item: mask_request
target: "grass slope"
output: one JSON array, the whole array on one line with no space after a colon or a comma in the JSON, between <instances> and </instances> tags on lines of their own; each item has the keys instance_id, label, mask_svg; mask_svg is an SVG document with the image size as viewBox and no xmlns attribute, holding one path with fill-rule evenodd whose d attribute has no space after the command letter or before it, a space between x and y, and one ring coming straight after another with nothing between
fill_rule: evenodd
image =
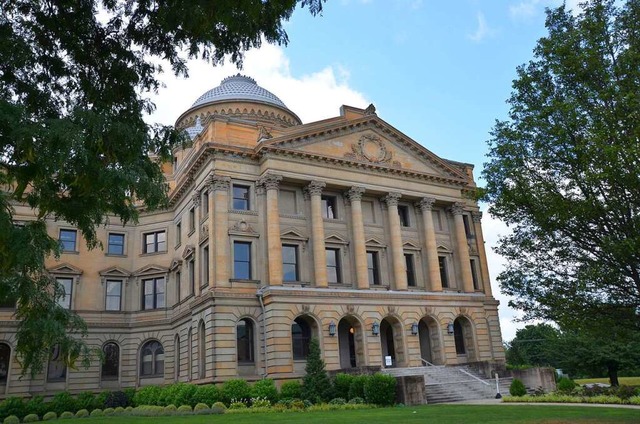
<instances>
[{"instance_id":1,"label":"grass slope","mask_svg":"<svg viewBox=\"0 0 640 424\"><path fill-rule=\"evenodd\" d=\"M400 424L425 423L451 424L456 423L529 423L533 424L598 423L640 423L640 409L575 406L533 405L433 405L427 406L362 410L313 412L309 413L293 412L289 413L231 414L206 416L138 417L113 417L83 419L83 423L92 424L165 424L174 423L197 424L267 424L271 423L286 424L290 423L321 424L341 424L350 423L383 424L396 423Z\"/></svg>"},{"instance_id":2,"label":"grass slope","mask_svg":"<svg viewBox=\"0 0 640 424\"><path fill-rule=\"evenodd\" d=\"M640 377L619 377L619 383L622 385L636 386L640 386ZM591 378L589 379L579 379L575 380L576 383L581 384L585 384L600 383L609 384L609 378Z\"/></svg>"}]
</instances>

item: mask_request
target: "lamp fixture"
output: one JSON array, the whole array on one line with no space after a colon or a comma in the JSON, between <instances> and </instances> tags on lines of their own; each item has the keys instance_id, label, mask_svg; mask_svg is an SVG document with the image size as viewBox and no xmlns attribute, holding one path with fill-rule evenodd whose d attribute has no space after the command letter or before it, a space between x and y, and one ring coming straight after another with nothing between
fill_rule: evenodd
<instances>
[{"instance_id":1,"label":"lamp fixture","mask_svg":"<svg viewBox=\"0 0 640 424\"><path fill-rule=\"evenodd\" d=\"M415 336L416 335L418 335L419 330L419 326L417 322L414 322L411 326L411 334Z\"/></svg>"},{"instance_id":2,"label":"lamp fixture","mask_svg":"<svg viewBox=\"0 0 640 424\"><path fill-rule=\"evenodd\" d=\"M454 333L454 326L453 322L451 322L447 324L447 332L449 335L453 335Z\"/></svg>"},{"instance_id":3,"label":"lamp fixture","mask_svg":"<svg viewBox=\"0 0 640 424\"><path fill-rule=\"evenodd\" d=\"M376 321L375 320L372 326L372 335L377 336L380 334L380 324Z\"/></svg>"},{"instance_id":4,"label":"lamp fixture","mask_svg":"<svg viewBox=\"0 0 640 424\"><path fill-rule=\"evenodd\" d=\"M329 325L329 334L331 337L335 336L336 332L336 326L335 322L331 321Z\"/></svg>"}]
</instances>

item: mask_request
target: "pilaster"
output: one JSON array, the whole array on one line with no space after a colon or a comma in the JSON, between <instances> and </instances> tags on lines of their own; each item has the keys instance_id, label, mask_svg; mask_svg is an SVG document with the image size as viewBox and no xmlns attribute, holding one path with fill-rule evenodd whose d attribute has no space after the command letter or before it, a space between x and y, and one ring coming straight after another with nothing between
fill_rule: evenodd
<instances>
[{"instance_id":1,"label":"pilaster","mask_svg":"<svg viewBox=\"0 0 640 424\"><path fill-rule=\"evenodd\" d=\"M474 290L470 266L469 248L467 243L467 239L462 216L463 212L463 205L460 203L455 203L450 206L449 211L454 217L454 222L456 238L456 248L460 273L462 281L462 290L471 294Z\"/></svg>"},{"instance_id":2,"label":"pilaster","mask_svg":"<svg viewBox=\"0 0 640 424\"><path fill-rule=\"evenodd\" d=\"M391 243L391 248L394 282L394 288L397 290L407 290L406 266L404 256L400 223L398 212L398 201L401 197L400 193L393 192L382 198L383 204L385 204L388 210L389 230L389 236Z\"/></svg>"},{"instance_id":3,"label":"pilaster","mask_svg":"<svg viewBox=\"0 0 640 424\"><path fill-rule=\"evenodd\" d=\"M482 212L472 212L472 218L476 237L477 247L480 262L479 266L484 292L487 296L492 296L492 291L485 247L485 241L484 241L481 223L482 216Z\"/></svg>"},{"instance_id":4,"label":"pilaster","mask_svg":"<svg viewBox=\"0 0 640 424\"><path fill-rule=\"evenodd\" d=\"M215 258L215 287L229 287L230 269L229 239L228 232L228 217L230 178L225 176L212 175L210 178L210 186L215 198L214 221Z\"/></svg>"},{"instance_id":5,"label":"pilaster","mask_svg":"<svg viewBox=\"0 0 640 424\"><path fill-rule=\"evenodd\" d=\"M264 187L266 191L267 239L268 275L269 285L282 285L282 249L280 235L280 222L278 198L279 189L279 185L283 177L280 175L270 173L265 175L259 180L258 184Z\"/></svg>"},{"instance_id":6,"label":"pilaster","mask_svg":"<svg viewBox=\"0 0 640 424\"><path fill-rule=\"evenodd\" d=\"M416 204L422 212L425 242L427 262L428 276L431 291L442 291L442 285L439 267L439 262L438 258L436 237L432 214L432 207L435 202L435 198L426 197Z\"/></svg>"},{"instance_id":7,"label":"pilaster","mask_svg":"<svg viewBox=\"0 0 640 424\"><path fill-rule=\"evenodd\" d=\"M351 222L352 226L355 264L357 289L369 289L366 251L364 227L361 202L362 196L365 191L364 187L354 186L344 194L351 204Z\"/></svg>"},{"instance_id":8,"label":"pilaster","mask_svg":"<svg viewBox=\"0 0 640 424\"><path fill-rule=\"evenodd\" d=\"M326 186L326 183L322 181L312 181L305 187L305 191L310 198L311 204L312 240L314 264L315 287L328 287L326 271L326 260L324 222L322 215L321 197L322 191Z\"/></svg>"}]
</instances>

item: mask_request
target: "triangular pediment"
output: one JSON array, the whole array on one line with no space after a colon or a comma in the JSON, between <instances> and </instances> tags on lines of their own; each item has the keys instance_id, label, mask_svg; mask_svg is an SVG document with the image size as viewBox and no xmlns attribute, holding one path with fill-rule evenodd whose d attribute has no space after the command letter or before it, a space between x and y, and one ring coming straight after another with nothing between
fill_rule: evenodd
<instances>
[{"instance_id":1,"label":"triangular pediment","mask_svg":"<svg viewBox=\"0 0 640 424\"><path fill-rule=\"evenodd\" d=\"M169 269L165 267L158 265L153 264L145 266L139 269L133 273L134 276L138 276L156 274L162 274L166 273L170 270Z\"/></svg>"},{"instance_id":2,"label":"triangular pediment","mask_svg":"<svg viewBox=\"0 0 640 424\"><path fill-rule=\"evenodd\" d=\"M366 246L369 247L385 248L386 246L379 238L375 237L369 237L365 242Z\"/></svg>"},{"instance_id":3,"label":"triangular pediment","mask_svg":"<svg viewBox=\"0 0 640 424\"><path fill-rule=\"evenodd\" d=\"M441 245L438 245L437 250L440 251L445 252L452 253L452 252L449 247L443 244L439 244Z\"/></svg>"},{"instance_id":4,"label":"triangular pediment","mask_svg":"<svg viewBox=\"0 0 640 424\"><path fill-rule=\"evenodd\" d=\"M130 272L122 268L115 266L113 266L99 271L99 275L101 276L118 277L128 277L132 274Z\"/></svg>"},{"instance_id":5,"label":"triangular pediment","mask_svg":"<svg viewBox=\"0 0 640 424\"><path fill-rule=\"evenodd\" d=\"M289 239L305 241L309 239L295 228L288 228L281 232L281 239Z\"/></svg>"},{"instance_id":6,"label":"triangular pediment","mask_svg":"<svg viewBox=\"0 0 640 424\"><path fill-rule=\"evenodd\" d=\"M453 166L376 116L368 116L358 120L331 122L325 126L312 124L305 132L305 126L300 127L300 134L289 134L265 142L260 148L272 151L282 150L288 154L296 153L315 158L339 159L344 161L360 163L376 167L399 170L441 178L468 182L468 177L460 167Z\"/></svg>"},{"instance_id":7,"label":"triangular pediment","mask_svg":"<svg viewBox=\"0 0 640 424\"><path fill-rule=\"evenodd\" d=\"M404 249L415 250L420 250L420 246L419 243L413 240L408 240L403 243L403 247Z\"/></svg>"},{"instance_id":8,"label":"triangular pediment","mask_svg":"<svg viewBox=\"0 0 640 424\"><path fill-rule=\"evenodd\" d=\"M54 267L48 269L48 272L52 274L63 274L76 275L80 275L84 272L82 270L74 266L67 263L62 263Z\"/></svg>"},{"instance_id":9,"label":"triangular pediment","mask_svg":"<svg viewBox=\"0 0 640 424\"><path fill-rule=\"evenodd\" d=\"M195 247L193 245L189 244L190 245L186 245L184 249L182 254L182 258L185 259L193 255L195 251Z\"/></svg>"},{"instance_id":10,"label":"triangular pediment","mask_svg":"<svg viewBox=\"0 0 640 424\"><path fill-rule=\"evenodd\" d=\"M173 271L181 267L183 261L181 259L175 258L174 258L171 263L170 267L169 268L170 271Z\"/></svg>"},{"instance_id":11,"label":"triangular pediment","mask_svg":"<svg viewBox=\"0 0 640 424\"><path fill-rule=\"evenodd\" d=\"M342 244L348 244L348 240L339 235L334 233L329 235L325 238L325 243Z\"/></svg>"}]
</instances>

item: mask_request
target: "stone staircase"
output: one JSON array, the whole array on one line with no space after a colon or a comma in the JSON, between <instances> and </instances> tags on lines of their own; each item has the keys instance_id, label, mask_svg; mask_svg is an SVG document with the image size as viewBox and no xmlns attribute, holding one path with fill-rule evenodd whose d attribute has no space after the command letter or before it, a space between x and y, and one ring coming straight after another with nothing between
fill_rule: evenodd
<instances>
[{"instance_id":1,"label":"stone staircase","mask_svg":"<svg viewBox=\"0 0 640 424\"><path fill-rule=\"evenodd\" d=\"M385 369L381 372L398 377L423 375L425 380L425 403L431 404L457 402L482 399L495 399L496 391L495 380L485 378L467 367L461 366L426 366L424 367L396 368ZM502 395L508 394L512 378L500 378L500 391Z\"/></svg>"}]
</instances>

